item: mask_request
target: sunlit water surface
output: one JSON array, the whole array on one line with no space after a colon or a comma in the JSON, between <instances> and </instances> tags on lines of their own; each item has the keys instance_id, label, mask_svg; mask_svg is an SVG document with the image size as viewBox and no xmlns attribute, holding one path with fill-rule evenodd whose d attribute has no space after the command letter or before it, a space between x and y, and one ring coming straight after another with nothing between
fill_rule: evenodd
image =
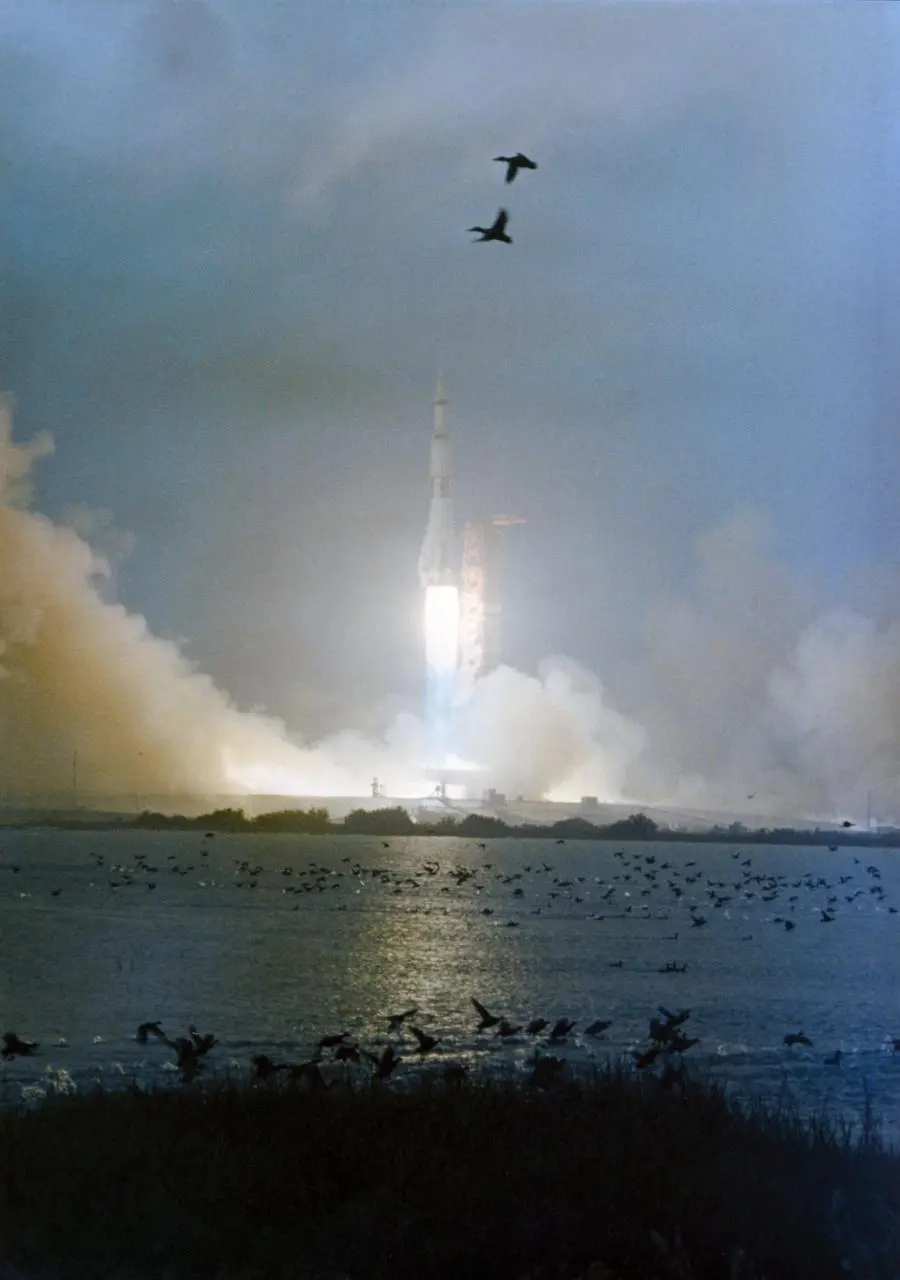
<instances>
[{"instance_id":1,"label":"sunlit water surface","mask_svg":"<svg viewBox=\"0 0 900 1280\"><path fill-rule=\"evenodd\" d=\"M325 1033L346 1031L376 1053L388 1041L386 1015L418 1005L414 1022L442 1040L423 1062L409 1033L393 1036L405 1058L394 1087L409 1087L423 1070L461 1061L482 1070L525 1070L535 1044L525 1034L502 1044L493 1033L479 1033L471 996L515 1022L566 1015L578 1022L574 1034L552 1051L584 1067L647 1046L648 1022L660 1006L693 1010L685 1030L701 1041L685 1058L743 1095L792 1101L804 1112L821 1107L858 1122L867 1092L891 1142L900 1138L900 1058L891 1041L900 1035L900 913L900 860L896 851L738 846L573 842L423 838L314 837L80 832L0 831L0 1028L40 1042L40 1055L0 1064L0 1098L7 1103L62 1088L121 1087L133 1081L181 1088L165 1044L135 1042L137 1024L158 1018L173 1039L192 1023L219 1036L202 1077L248 1070L253 1053L302 1062ZM783 1036L803 1029L814 1047L784 1047ZM596 1018L613 1019L603 1039L582 1034ZM686 972L660 973L668 961L687 966ZM707 923L692 928L692 907ZM840 1048L840 1066L824 1064Z\"/></svg>"}]
</instances>

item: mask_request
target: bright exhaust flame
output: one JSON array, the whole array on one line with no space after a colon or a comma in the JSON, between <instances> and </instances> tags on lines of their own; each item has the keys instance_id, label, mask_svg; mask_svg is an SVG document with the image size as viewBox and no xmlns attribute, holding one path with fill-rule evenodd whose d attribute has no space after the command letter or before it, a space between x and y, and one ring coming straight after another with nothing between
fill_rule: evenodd
<instances>
[{"instance_id":1,"label":"bright exhaust flame","mask_svg":"<svg viewBox=\"0 0 900 1280\"><path fill-rule=\"evenodd\" d=\"M433 672L441 676L448 676L455 672L457 665L460 611L458 589L453 586L428 586L425 591L424 619L426 663L429 673Z\"/></svg>"}]
</instances>

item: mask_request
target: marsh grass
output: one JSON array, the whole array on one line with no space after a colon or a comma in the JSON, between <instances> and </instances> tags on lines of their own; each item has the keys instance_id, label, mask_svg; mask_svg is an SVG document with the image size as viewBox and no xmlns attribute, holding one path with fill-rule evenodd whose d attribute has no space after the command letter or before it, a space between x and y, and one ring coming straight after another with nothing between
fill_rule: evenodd
<instances>
[{"instance_id":1,"label":"marsh grass","mask_svg":"<svg viewBox=\"0 0 900 1280\"><path fill-rule=\"evenodd\" d=\"M29 1279L82 1280L343 1277L359 1280L584 1276L593 1262L620 1280L678 1276L701 1280L733 1276L826 1280L837 1276L897 1277L900 1258L900 1159L881 1144L870 1110L860 1136L821 1113L804 1119L791 1106L740 1105L707 1080L670 1091L619 1066L542 1093L502 1079L450 1089L435 1081L410 1094L372 1086L309 1093L295 1087L263 1088L225 1078L200 1091L130 1092L49 1098L37 1108L0 1113L0 1260L16 1264Z\"/></svg>"}]
</instances>

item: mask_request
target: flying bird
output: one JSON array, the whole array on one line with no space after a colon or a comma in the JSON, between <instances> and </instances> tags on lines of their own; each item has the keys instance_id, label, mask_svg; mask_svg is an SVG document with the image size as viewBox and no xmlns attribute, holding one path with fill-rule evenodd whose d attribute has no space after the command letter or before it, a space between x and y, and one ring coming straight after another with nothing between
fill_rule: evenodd
<instances>
[{"instance_id":1,"label":"flying bird","mask_svg":"<svg viewBox=\"0 0 900 1280\"><path fill-rule=\"evenodd\" d=\"M388 1023L388 1030L393 1031L398 1030L404 1021L417 1013L417 1008L415 1006L401 1013L389 1016Z\"/></svg>"},{"instance_id":2,"label":"flying bird","mask_svg":"<svg viewBox=\"0 0 900 1280\"><path fill-rule=\"evenodd\" d=\"M505 230L508 219L508 212L501 207L494 222L490 228L478 226L469 227L468 231L480 233L478 242L496 240L511 244L513 243L512 239L506 234Z\"/></svg>"},{"instance_id":3,"label":"flying bird","mask_svg":"<svg viewBox=\"0 0 900 1280\"><path fill-rule=\"evenodd\" d=\"M440 1042L439 1038L434 1037L418 1028L410 1024L410 1030L416 1038L418 1042L418 1046L416 1052L420 1054L425 1054L431 1051Z\"/></svg>"},{"instance_id":4,"label":"flying bird","mask_svg":"<svg viewBox=\"0 0 900 1280\"><path fill-rule=\"evenodd\" d=\"M481 1019L478 1030L485 1030L496 1026L501 1022L501 1018L492 1014L478 1001L472 997L472 1003Z\"/></svg>"},{"instance_id":5,"label":"flying bird","mask_svg":"<svg viewBox=\"0 0 900 1280\"><path fill-rule=\"evenodd\" d=\"M603 1034L612 1024L612 1020L596 1020L585 1028L585 1034L594 1036Z\"/></svg>"},{"instance_id":6,"label":"flying bird","mask_svg":"<svg viewBox=\"0 0 900 1280\"><path fill-rule=\"evenodd\" d=\"M497 1028L496 1034L503 1038L513 1036L522 1030L522 1025L512 1025L506 1018L502 1018Z\"/></svg>"},{"instance_id":7,"label":"flying bird","mask_svg":"<svg viewBox=\"0 0 900 1280\"><path fill-rule=\"evenodd\" d=\"M6 1061L18 1056L32 1056L40 1046L37 1042L30 1042L22 1040L13 1032L6 1032L3 1036L3 1043L2 1056Z\"/></svg>"},{"instance_id":8,"label":"flying bird","mask_svg":"<svg viewBox=\"0 0 900 1280\"><path fill-rule=\"evenodd\" d=\"M507 169L505 180L507 184L513 182L519 169L524 168L535 170L538 168L537 164L531 160L521 152L513 156L499 156L494 158L494 162L502 162L507 164Z\"/></svg>"},{"instance_id":9,"label":"flying bird","mask_svg":"<svg viewBox=\"0 0 900 1280\"><path fill-rule=\"evenodd\" d=\"M375 1068L373 1075L375 1079L385 1079L389 1077L401 1060L393 1045L388 1044L379 1058L364 1049L363 1054L372 1064Z\"/></svg>"},{"instance_id":10,"label":"flying bird","mask_svg":"<svg viewBox=\"0 0 900 1280\"><path fill-rule=\"evenodd\" d=\"M555 1041L566 1038L576 1024L575 1021L571 1021L564 1017L560 1017L556 1022L550 1033L549 1037L550 1041Z\"/></svg>"},{"instance_id":11,"label":"flying bird","mask_svg":"<svg viewBox=\"0 0 900 1280\"><path fill-rule=\"evenodd\" d=\"M166 1037L162 1030L160 1021L143 1023L138 1027L135 1038L139 1044L146 1044L148 1040L148 1036L152 1035L158 1039L165 1041Z\"/></svg>"}]
</instances>

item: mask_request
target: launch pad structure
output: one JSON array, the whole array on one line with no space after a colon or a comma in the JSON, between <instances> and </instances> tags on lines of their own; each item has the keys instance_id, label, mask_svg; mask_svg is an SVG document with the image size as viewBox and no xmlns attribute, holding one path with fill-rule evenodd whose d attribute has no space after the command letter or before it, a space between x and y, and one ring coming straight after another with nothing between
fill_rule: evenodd
<instances>
[{"instance_id":1,"label":"launch pad structure","mask_svg":"<svg viewBox=\"0 0 900 1280\"><path fill-rule=\"evenodd\" d=\"M464 527L460 580L459 679L462 691L469 691L476 678L496 668L504 659L502 647L502 588L505 547L504 531L507 526L526 523L523 517L499 515L486 519L467 522Z\"/></svg>"}]
</instances>

